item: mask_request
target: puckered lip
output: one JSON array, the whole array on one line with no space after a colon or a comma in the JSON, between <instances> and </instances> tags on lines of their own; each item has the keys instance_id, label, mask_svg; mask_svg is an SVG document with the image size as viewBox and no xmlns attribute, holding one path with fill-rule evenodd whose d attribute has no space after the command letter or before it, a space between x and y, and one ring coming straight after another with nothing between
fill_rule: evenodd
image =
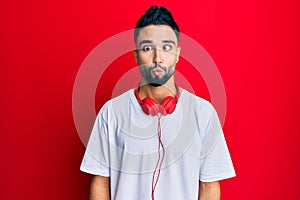
<instances>
[{"instance_id":1,"label":"puckered lip","mask_svg":"<svg viewBox=\"0 0 300 200\"><path fill-rule=\"evenodd\" d=\"M162 75L164 71L163 70L159 68L156 68L152 70L152 74L155 76L161 76Z\"/></svg>"},{"instance_id":2,"label":"puckered lip","mask_svg":"<svg viewBox=\"0 0 300 200\"><path fill-rule=\"evenodd\" d=\"M163 72L163 70L159 68L155 68L151 71L156 72Z\"/></svg>"}]
</instances>

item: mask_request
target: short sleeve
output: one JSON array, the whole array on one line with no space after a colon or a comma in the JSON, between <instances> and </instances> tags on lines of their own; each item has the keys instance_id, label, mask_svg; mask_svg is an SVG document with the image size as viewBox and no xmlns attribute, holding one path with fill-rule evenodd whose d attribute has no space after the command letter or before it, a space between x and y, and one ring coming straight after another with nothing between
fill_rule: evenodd
<instances>
[{"instance_id":1,"label":"short sleeve","mask_svg":"<svg viewBox=\"0 0 300 200\"><path fill-rule=\"evenodd\" d=\"M89 140L83 159L80 168L81 171L91 174L95 175L106 176L106 177L110 176L109 163L109 146L107 130L108 130L107 126L107 122L104 120L103 113L100 112L97 117L94 124Z\"/></svg>"},{"instance_id":2,"label":"short sleeve","mask_svg":"<svg viewBox=\"0 0 300 200\"><path fill-rule=\"evenodd\" d=\"M235 172L230 155L226 142L222 129L218 116L216 112L212 106L210 112L208 113L209 119L207 120L207 124L204 131L202 141L202 148L200 158L200 168L199 177L200 181L204 182L208 182L217 181L233 177L235 176Z\"/></svg>"}]
</instances>

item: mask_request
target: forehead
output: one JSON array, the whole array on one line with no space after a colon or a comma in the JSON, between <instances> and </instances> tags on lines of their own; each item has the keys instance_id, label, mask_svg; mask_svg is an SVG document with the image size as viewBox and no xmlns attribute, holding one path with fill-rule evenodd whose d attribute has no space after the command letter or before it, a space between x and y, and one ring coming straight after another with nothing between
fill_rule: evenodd
<instances>
[{"instance_id":1,"label":"forehead","mask_svg":"<svg viewBox=\"0 0 300 200\"><path fill-rule=\"evenodd\" d=\"M139 34L136 41L138 45L141 41L146 40L150 40L154 42L160 42L166 40L171 40L177 43L177 39L176 35L174 31L170 26L164 25L148 25L140 30Z\"/></svg>"}]
</instances>

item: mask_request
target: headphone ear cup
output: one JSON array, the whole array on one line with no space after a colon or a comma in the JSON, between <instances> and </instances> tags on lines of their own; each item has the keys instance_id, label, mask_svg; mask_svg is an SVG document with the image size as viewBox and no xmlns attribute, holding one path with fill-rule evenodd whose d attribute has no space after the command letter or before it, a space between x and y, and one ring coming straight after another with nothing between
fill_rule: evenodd
<instances>
[{"instance_id":1,"label":"headphone ear cup","mask_svg":"<svg viewBox=\"0 0 300 200\"><path fill-rule=\"evenodd\" d=\"M152 115L153 116L157 115L160 111L160 110L159 106L160 107L155 100L149 97L147 97L143 99L142 102L141 106L143 111L148 115Z\"/></svg>"},{"instance_id":2,"label":"headphone ear cup","mask_svg":"<svg viewBox=\"0 0 300 200\"><path fill-rule=\"evenodd\" d=\"M177 98L174 98L170 96L169 96L165 97L165 98L160 105L160 107L162 115L165 115L173 113L176 107L177 101L178 101Z\"/></svg>"},{"instance_id":3,"label":"headphone ear cup","mask_svg":"<svg viewBox=\"0 0 300 200\"><path fill-rule=\"evenodd\" d=\"M145 114L155 116L159 114L160 113L163 115L165 115L173 113L176 107L177 101L178 103L178 98L180 94L178 87L177 88L177 97L174 98L174 97L169 96L165 97L163 101L159 104L153 99L149 97L144 98L143 100L139 97L138 90L137 88L134 93L142 109Z\"/></svg>"}]
</instances>

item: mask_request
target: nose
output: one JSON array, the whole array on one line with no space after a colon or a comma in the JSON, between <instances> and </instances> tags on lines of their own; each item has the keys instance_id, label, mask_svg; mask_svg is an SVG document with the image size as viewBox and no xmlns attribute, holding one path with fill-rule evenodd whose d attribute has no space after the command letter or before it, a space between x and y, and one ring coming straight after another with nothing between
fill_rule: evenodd
<instances>
[{"instance_id":1,"label":"nose","mask_svg":"<svg viewBox=\"0 0 300 200\"><path fill-rule=\"evenodd\" d=\"M163 59L161 52L161 49L157 48L156 48L154 52L154 56L153 61L155 63L162 63Z\"/></svg>"}]
</instances>

